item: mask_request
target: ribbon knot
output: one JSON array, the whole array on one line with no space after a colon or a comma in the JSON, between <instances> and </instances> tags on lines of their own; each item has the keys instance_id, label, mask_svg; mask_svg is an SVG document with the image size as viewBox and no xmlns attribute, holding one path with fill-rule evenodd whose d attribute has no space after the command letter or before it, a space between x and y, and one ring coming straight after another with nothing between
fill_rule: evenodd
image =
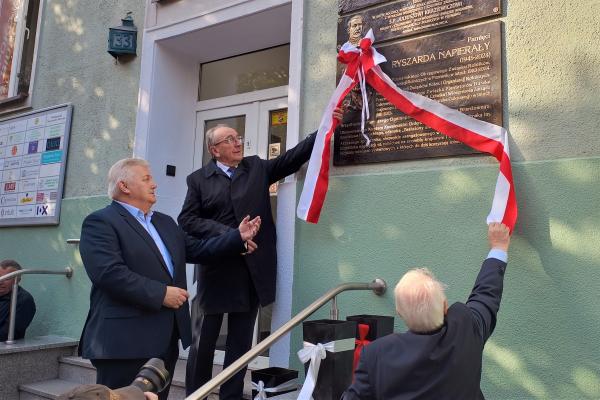
<instances>
[{"instance_id":1,"label":"ribbon knot","mask_svg":"<svg viewBox=\"0 0 600 400\"><path fill-rule=\"evenodd\" d=\"M349 42L345 43L340 50L338 55L338 59L341 63L348 64L344 75L347 75L355 81L358 80L362 98L361 121L361 132L366 141L366 146L370 145L371 139L364 133L365 122L370 116L366 86L366 73L376 65L386 61L385 57L379 53L372 45L374 41L374 36L371 28L360 41L358 47L355 46Z\"/></svg>"},{"instance_id":2,"label":"ribbon knot","mask_svg":"<svg viewBox=\"0 0 600 400\"><path fill-rule=\"evenodd\" d=\"M269 388L265 388L265 384L261 379L257 382L259 383L251 382L253 390L258 392L253 400L265 400L268 398L267 393L271 393L275 394L281 392L292 390L295 390L297 387L297 380L298 379L294 378L277 386Z\"/></svg>"},{"instance_id":3,"label":"ribbon knot","mask_svg":"<svg viewBox=\"0 0 600 400\"><path fill-rule=\"evenodd\" d=\"M264 382L261 380L259 380L258 383L252 382L252 388L258 392L256 396L255 395L254 400L265 400L268 398L267 397L264 386Z\"/></svg>"},{"instance_id":4,"label":"ribbon knot","mask_svg":"<svg viewBox=\"0 0 600 400\"><path fill-rule=\"evenodd\" d=\"M355 349L353 361L353 377L358 364L363 347L370 343L370 341L366 339L370 329L369 325L365 324L358 324L358 329L359 339L355 339L356 348Z\"/></svg>"}]
</instances>

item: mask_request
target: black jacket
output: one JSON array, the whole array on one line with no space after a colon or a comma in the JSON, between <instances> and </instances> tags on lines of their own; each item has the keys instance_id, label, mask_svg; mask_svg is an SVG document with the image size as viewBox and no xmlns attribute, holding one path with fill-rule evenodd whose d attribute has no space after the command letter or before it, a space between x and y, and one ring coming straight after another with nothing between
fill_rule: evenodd
<instances>
[{"instance_id":1,"label":"black jacket","mask_svg":"<svg viewBox=\"0 0 600 400\"><path fill-rule=\"evenodd\" d=\"M449 308L443 327L434 333L426 334L417 334L410 332L389 335L375 341L364 347L355 376L355 380L342 398L349 400L360 399L364 400L371 399L402 400L409 399L467 400L484 398L480 388L480 382L482 366L482 354L485 342L493 332L503 290L503 280L506 264L493 258L484 261L471 294L466 304L456 303Z\"/></svg>"},{"instance_id":2,"label":"black jacket","mask_svg":"<svg viewBox=\"0 0 600 400\"><path fill-rule=\"evenodd\" d=\"M158 248L151 237L138 221L120 204L114 202L108 206L89 215L83 222L79 247L84 266L92 284L90 299L90 310L84 327L79 347L79 354L85 358L94 359L118 359L149 358L165 353L176 323L183 348L187 347L191 341L189 307L187 302L177 310L162 306L167 286L186 288L185 262L204 262L217 259L227 253L238 253L245 250L238 230L218 237L200 241L186 235L170 216L154 211L152 222L172 257L175 276L170 275Z\"/></svg>"},{"instance_id":3,"label":"black jacket","mask_svg":"<svg viewBox=\"0 0 600 400\"><path fill-rule=\"evenodd\" d=\"M20 339L24 338L26 330L32 321L36 311L36 308L34 300L31 294L23 288L19 286L17 294L17 298L15 324L14 339ZM10 308L10 304L12 292L0 297L0 342L6 341L8 337Z\"/></svg>"},{"instance_id":4,"label":"black jacket","mask_svg":"<svg viewBox=\"0 0 600 400\"><path fill-rule=\"evenodd\" d=\"M197 269L198 290L196 302L203 313L245 312L249 310L253 284L262 307L271 303L275 300L277 264L275 225L272 216L269 191L270 185L297 171L310 157L316 134L313 133L295 147L273 160L263 160L256 156L244 157L231 179L212 161L187 177L188 191L178 221L183 230L197 238L208 238L236 228L246 215L261 217L262 223L259 233L255 238L258 248L254 253L244 256L237 255L222 259L215 263L206 263Z\"/></svg>"}]
</instances>

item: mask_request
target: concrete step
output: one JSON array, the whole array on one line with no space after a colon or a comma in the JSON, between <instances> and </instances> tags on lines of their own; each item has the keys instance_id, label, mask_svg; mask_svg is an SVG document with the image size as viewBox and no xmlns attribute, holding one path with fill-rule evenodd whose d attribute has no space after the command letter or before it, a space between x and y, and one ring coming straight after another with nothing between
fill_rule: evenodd
<instances>
[{"instance_id":1,"label":"concrete step","mask_svg":"<svg viewBox=\"0 0 600 400\"><path fill-rule=\"evenodd\" d=\"M59 373L58 378L64 380L81 384L93 384L96 380L96 371L90 361L76 356L71 356L67 357L61 357L59 360Z\"/></svg>"},{"instance_id":2,"label":"concrete step","mask_svg":"<svg viewBox=\"0 0 600 400\"><path fill-rule=\"evenodd\" d=\"M53 379L27 384L19 385L19 392L20 390L19 400L42 400L49 399L54 400L60 395L80 385L79 383L58 379Z\"/></svg>"},{"instance_id":3,"label":"concrete step","mask_svg":"<svg viewBox=\"0 0 600 400\"><path fill-rule=\"evenodd\" d=\"M77 384L91 384L96 382L96 373L95 369L89 360L86 360L76 356L68 356L59 358L59 380L67 381ZM180 400L185 398L185 383L186 359L179 359L176 365L169 396L169 400ZM250 398L251 394L250 372L248 371L245 376L244 393L245 397ZM214 365L213 370L213 376L222 371L222 366L218 365ZM218 394L218 388L213 392Z\"/></svg>"}]
</instances>

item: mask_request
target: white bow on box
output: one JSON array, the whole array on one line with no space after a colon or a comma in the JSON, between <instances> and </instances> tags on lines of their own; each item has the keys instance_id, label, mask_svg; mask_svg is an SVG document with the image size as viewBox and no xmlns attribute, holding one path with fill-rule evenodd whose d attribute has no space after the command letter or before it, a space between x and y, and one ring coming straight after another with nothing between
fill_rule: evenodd
<instances>
[{"instance_id":1,"label":"white bow on box","mask_svg":"<svg viewBox=\"0 0 600 400\"><path fill-rule=\"evenodd\" d=\"M265 388L262 380L257 381L259 383L251 382L253 390L255 390L258 392L254 399L255 400L267 400L267 393L278 393L290 390L297 389L298 384L297 379L293 379L288 381L274 387L269 388Z\"/></svg>"},{"instance_id":2,"label":"white bow on box","mask_svg":"<svg viewBox=\"0 0 600 400\"><path fill-rule=\"evenodd\" d=\"M327 352L333 353L354 350L355 346L355 338L349 338L330 342L324 344L320 343L315 344L308 342L303 342L303 349L298 351L298 356L301 362L305 363L310 361L308 372L307 372L304 384L298 396L298 400L312 400L312 394L315 388L320 367L321 361L327 357Z\"/></svg>"}]
</instances>

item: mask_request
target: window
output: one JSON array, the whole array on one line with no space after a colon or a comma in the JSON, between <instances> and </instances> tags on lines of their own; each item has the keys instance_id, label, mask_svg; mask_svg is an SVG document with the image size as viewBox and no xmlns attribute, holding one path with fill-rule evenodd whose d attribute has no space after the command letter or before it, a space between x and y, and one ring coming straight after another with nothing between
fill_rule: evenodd
<instances>
[{"instance_id":1,"label":"window","mask_svg":"<svg viewBox=\"0 0 600 400\"><path fill-rule=\"evenodd\" d=\"M199 101L205 100L287 85L288 81L289 57L290 45L284 45L207 63L201 64L200 74Z\"/></svg>"},{"instance_id":2,"label":"window","mask_svg":"<svg viewBox=\"0 0 600 400\"><path fill-rule=\"evenodd\" d=\"M0 105L24 100L30 94L32 86L32 73L35 56L36 40L40 7L40 0L0 0Z\"/></svg>"}]
</instances>

